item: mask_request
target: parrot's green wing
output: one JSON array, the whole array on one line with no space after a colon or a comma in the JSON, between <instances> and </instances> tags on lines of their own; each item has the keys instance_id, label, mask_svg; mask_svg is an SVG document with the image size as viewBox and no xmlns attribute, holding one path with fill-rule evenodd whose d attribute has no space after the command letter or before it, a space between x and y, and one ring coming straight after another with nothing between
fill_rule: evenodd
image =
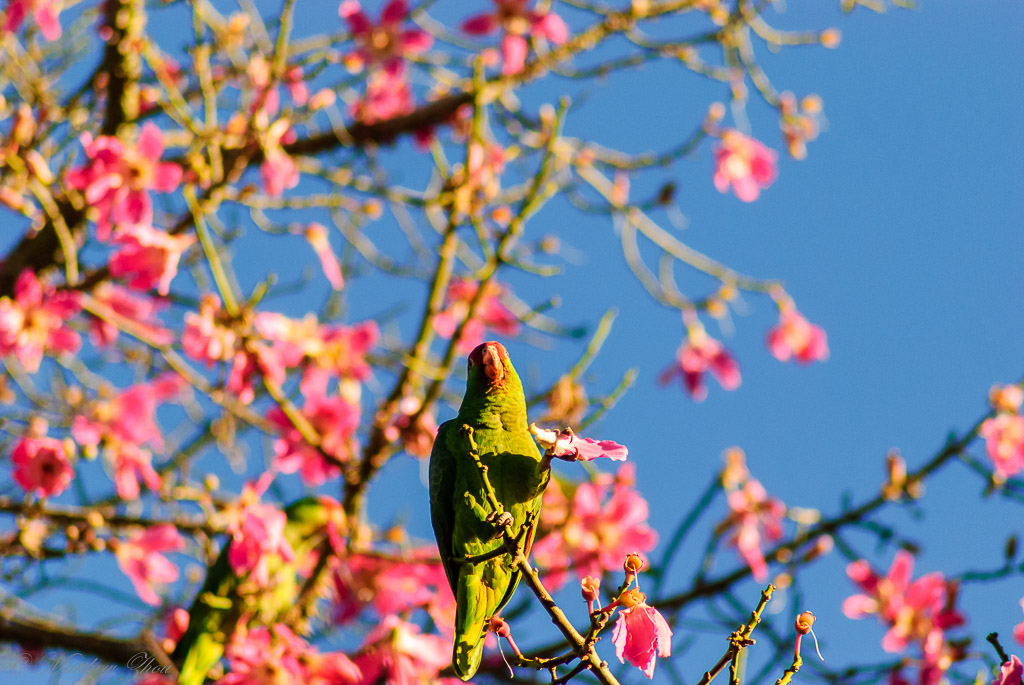
<instances>
[{"instance_id":1,"label":"parrot's green wing","mask_svg":"<svg viewBox=\"0 0 1024 685\"><path fill-rule=\"evenodd\" d=\"M254 621L265 624L274 623L292 609L299 591L296 575L296 566L305 566L309 555L319 543L331 514L328 507L319 498L309 497L295 501L285 509L286 521L283 535L294 551L294 560L288 564L278 559L267 564L271 579L269 589L259 597L256 603L248 603L239 594L240 579L234 572L227 557L231 542L226 543L216 561L210 568L206 578L189 611L189 626L171 654L173 662L180 664L178 685L202 685L211 669L219 662L225 651L225 645L236 629L243 614L249 614Z\"/></svg>"},{"instance_id":2,"label":"parrot's green wing","mask_svg":"<svg viewBox=\"0 0 1024 685\"><path fill-rule=\"evenodd\" d=\"M458 576L459 564L453 556L452 534L454 529L454 513L453 506L456 465L454 458L448 449L445 437L449 430L455 430L456 420L443 423L439 427L430 458L429 469L429 482L431 519L438 545L441 562L454 593Z\"/></svg>"}]
</instances>

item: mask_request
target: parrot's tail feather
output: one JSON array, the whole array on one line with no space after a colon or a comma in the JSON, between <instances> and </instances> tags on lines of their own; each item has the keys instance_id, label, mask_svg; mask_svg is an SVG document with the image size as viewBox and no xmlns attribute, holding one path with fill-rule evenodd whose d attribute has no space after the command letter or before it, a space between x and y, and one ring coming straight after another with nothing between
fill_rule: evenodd
<instances>
[{"instance_id":1,"label":"parrot's tail feather","mask_svg":"<svg viewBox=\"0 0 1024 685\"><path fill-rule=\"evenodd\" d=\"M209 634L200 634L189 650L180 669L179 685L202 685L205 681L208 673L220 659L224 651L224 646Z\"/></svg>"},{"instance_id":2,"label":"parrot's tail feather","mask_svg":"<svg viewBox=\"0 0 1024 685\"><path fill-rule=\"evenodd\" d=\"M467 681L475 675L481 663L484 644L485 633L481 632L475 642L466 636L456 641L453 650L453 668L455 672L463 681Z\"/></svg>"}]
</instances>

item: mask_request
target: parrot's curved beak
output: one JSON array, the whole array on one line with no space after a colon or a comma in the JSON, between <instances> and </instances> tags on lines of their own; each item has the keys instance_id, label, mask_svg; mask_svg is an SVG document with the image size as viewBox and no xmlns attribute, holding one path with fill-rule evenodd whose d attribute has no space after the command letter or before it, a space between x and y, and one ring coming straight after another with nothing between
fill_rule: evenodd
<instances>
[{"instance_id":1,"label":"parrot's curved beak","mask_svg":"<svg viewBox=\"0 0 1024 685\"><path fill-rule=\"evenodd\" d=\"M503 345L494 341L488 341L477 346L468 357L470 366L480 365L486 377L491 385L501 385L505 379L504 361L508 359L508 354Z\"/></svg>"},{"instance_id":2,"label":"parrot's curved beak","mask_svg":"<svg viewBox=\"0 0 1024 685\"><path fill-rule=\"evenodd\" d=\"M499 352L492 346L487 346L484 351L482 361L485 374L492 384L498 385L504 381L505 371Z\"/></svg>"}]
</instances>

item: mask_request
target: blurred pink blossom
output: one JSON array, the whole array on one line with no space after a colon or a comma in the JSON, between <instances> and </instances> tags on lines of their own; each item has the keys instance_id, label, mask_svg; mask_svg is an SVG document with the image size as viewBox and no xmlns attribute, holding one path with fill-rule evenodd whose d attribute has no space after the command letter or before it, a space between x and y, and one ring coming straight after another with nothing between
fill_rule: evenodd
<instances>
[{"instance_id":1,"label":"blurred pink blossom","mask_svg":"<svg viewBox=\"0 0 1024 685\"><path fill-rule=\"evenodd\" d=\"M786 509L781 500L768 496L763 486L756 480L749 478L742 486L728 494L728 504L731 510L729 517L719 525L721 529L733 531L728 543L736 546L737 550L751 570L753 576L757 581L762 582L767 579L767 568L762 549L762 544L767 541L774 541L782 538L782 524Z\"/></svg>"},{"instance_id":2,"label":"blurred pink blossom","mask_svg":"<svg viewBox=\"0 0 1024 685\"><path fill-rule=\"evenodd\" d=\"M61 10L62 0L9 0L6 11L6 23L4 30L10 32L16 32L27 15L31 12L44 38L49 41L57 40L63 34L59 21L59 14Z\"/></svg>"},{"instance_id":3,"label":"blurred pink blossom","mask_svg":"<svg viewBox=\"0 0 1024 685\"><path fill-rule=\"evenodd\" d=\"M284 150L282 142L289 134L292 124L285 118L281 118L271 124L262 142L264 157L260 167L260 171L266 193L271 196L279 196L283 194L284 190L296 187L300 179L300 175L297 165L289 154Z\"/></svg>"},{"instance_id":4,"label":"blurred pink blossom","mask_svg":"<svg viewBox=\"0 0 1024 685\"><path fill-rule=\"evenodd\" d=\"M232 538L229 543L228 560L234 572L238 575L246 575L259 587L266 587L269 581L268 557L272 555L279 556L285 563L294 559L294 552L284 536L286 517L284 513L271 505L258 502L258 494L265 485L261 484L254 489L248 485L240 501L241 505L227 529Z\"/></svg>"},{"instance_id":5,"label":"blurred pink blossom","mask_svg":"<svg viewBox=\"0 0 1024 685\"><path fill-rule=\"evenodd\" d=\"M102 282L93 289L93 308L114 313L145 330L150 340L157 344L166 345L174 339L170 330L162 326L156 313L165 306L164 302L142 294L134 293L123 287L107 282ZM98 317L91 317L90 322L93 343L100 347L111 346L117 339L119 332L117 325Z\"/></svg>"},{"instance_id":6,"label":"blurred pink blossom","mask_svg":"<svg viewBox=\"0 0 1024 685\"><path fill-rule=\"evenodd\" d=\"M757 140L732 129L723 132L719 144L715 145L714 153L715 167L713 179L715 187L724 194L731 185L736 196L744 202L752 202L759 197L761 189L770 186L776 176L776 153Z\"/></svg>"},{"instance_id":7,"label":"blurred pink blossom","mask_svg":"<svg viewBox=\"0 0 1024 685\"><path fill-rule=\"evenodd\" d=\"M459 351L467 354L483 341L485 330L489 328L506 337L518 335L520 328L519 318L501 302L501 298L506 292L506 286L490 280L484 287L484 291L471 319L465 324L458 345ZM462 278L454 278L448 286L445 301L445 308L433 318L433 327L438 334L446 338L451 338L455 333L459 325L469 313L469 306L476 296L479 285L476 281Z\"/></svg>"},{"instance_id":8,"label":"blurred pink blossom","mask_svg":"<svg viewBox=\"0 0 1024 685\"><path fill-rule=\"evenodd\" d=\"M1024 469L1024 416L1002 412L989 418L982 423L978 434L986 441L986 450L993 463L996 477L1004 480L1008 477L1014 475Z\"/></svg>"},{"instance_id":9,"label":"blurred pink blossom","mask_svg":"<svg viewBox=\"0 0 1024 685\"><path fill-rule=\"evenodd\" d=\"M342 290L344 286L344 280L340 265L337 258L330 245L327 230L323 225L314 222L307 225L304 230L304 235L316 253L320 261L322 269L333 289Z\"/></svg>"},{"instance_id":10,"label":"blurred pink blossom","mask_svg":"<svg viewBox=\"0 0 1024 685\"><path fill-rule=\"evenodd\" d=\"M120 246L109 259L110 274L116 278L128 278L128 286L137 290L149 290L155 287L160 295L168 295L171 280L177 275L178 265L182 254L195 243L196 237L189 235L172 235L164 231L147 226L138 226L123 233L115 240Z\"/></svg>"},{"instance_id":11,"label":"blurred pink blossom","mask_svg":"<svg viewBox=\"0 0 1024 685\"><path fill-rule=\"evenodd\" d=\"M400 62L394 69L372 71L368 79L365 95L353 104L352 113L355 119L363 124L370 125L410 113L414 108L412 92L405 76L405 70Z\"/></svg>"},{"instance_id":12,"label":"blurred pink blossom","mask_svg":"<svg viewBox=\"0 0 1024 685\"><path fill-rule=\"evenodd\" d=\"M680 376L685 388L694 400L703 401L708 394L704 378L705 373L709 371L726 390L734 390L740 385L741 379L738 363L720 342L710 337L699 324L689 326L688 338L678 350L675 363L663 372L658 380L663 385L671 382L676 376Z\"/></svg>"},{"instance_id":13,"label":"blurred pink blossom","mask_svg":"<svg viewBox=\"0 0 1024 685\"><path fill-rule=\"evenodd\" d=\"M142 126L136 145L128 148L115 136L100 136L94 140L89 132L83 133L80 139L90 162L67 172L67 181L70 186L84 192L87 203L98 209L97 236L101 241L108 240L112 227L127 229L142 226L151 226L153 217L152 204L148 191L171 192L181 184L183 170L178 165L159 161L164 149L163 134L155 124L148 122Z\"/></svg>"},{"instance_id":14,"label":"blurred pink blossom","mask_svg":"<svg viewBox=\"0 0 1024 685\"><path fill-rule=\"evenodd\" d=\"M185 542L172 524L159 524L133 534L127 541L119 541L115 553L119 566L132 582L140 598L146 603L154 606L159 604L160 600L153 588L154 583L170 583L177 580L179 573L178 568L160 553L167 551L178 551L184 548Z\"/></svg>"},{"instance_id":15,"label":"blurred pink blossom","mask_svg":"<svg viewBox=\"0 0 1024 685\"><path fill-rule=\"evenodd\" d=\"M914 559L908 551L899 550L886 576L879 576L863 559L853 562L847 566L847 575L865 592L846 598L841 609L848 618L859 619L875 613L890 628L882 640L882 648L889 652L903 652L911 642L920 642L923 647L929 638L935 643L936 639L941 643L944 629L963 624L963 616L947 605L947 585L942 573L933 572L911 582Z\"/></svg>"},{"instance_id":16,"label":"blurred pink blossom","mask_svg":"<svg viewBox=\"0 0 1024 685\"><path fill-rule=\"evenodd\" d=\"M433 681L441 670L450 664L452 641L437 635L422 634L419 627L394 615L388 615L368 634L354 661L362 673L361 685L371 685L380 681L391 683L408 684Z\"/></svg>"},{"instance_id":17,"label":"blurred pink blossom","mask_svg":"<svg viewBox=\"0 0 1024 685\"><path fill-rule=\"evenodd\" d=\"M494 0L495 12L476 15L464 21L461 26L463 31L471 35L487 35L501 29L505 32L502 41L503 65L503 73L507 75L519 74L523 69L529 49L526 35L546 39L557 45L564 43L568 37L568 28L560 16L551 12L540 12L527 9L527 0Z\"/></svg>"},{"instance_id":18,"label":"blurred pink blossom","mask_svg":"<svg viewBox=\"0 0 1024 685\"><path fill-rule=\"evenodd\" d=\"M316 432L320 442L320 449L309 444L283 411L275 406L266 416L281 432L281 436L274 443L274 467L284 473L300 472L303 482L307 485L315 487L340 474L340 469L337 462L346 463L351 459L355 432L359 425L360 415L359 407L340 397L320 397L314 396L307 399L301 413ZM328 460L320 450L332 457L335 461Z\"/></svg>"},{"instance_id":19,"label":"blurred pink blossom","mask_svg":"<svg viewBox=\"0 0 1024 685\"><path fill-rule=\"evenodd\" d=\"M40 281L31 270L26 269L19 276L15 284L13 299L7 296L0 298L0 355L14 354L28 373L35 373L39 368L44 352L74 352L78 350L81 342L78 334L64 325L81 309L79 294L73 291L57 291L52 285Z\"/></svg>"},{"instance_id":20,"label":"blurred pink blossom","mask_svg":"<svg viewBox=\"0 0 1024 685\"><path fill-rule=\"evenodd\" d=\"M820 326L810 324L802 314L794 309L789 309L781 312L779 324L771 329L767 335L767 345L771 353L782 362L792 359L804 364L816 361L825 361L829 356L826 334Z\"/></svg>"},{"instance_id":21,"label":"blurred pink blossom","mask_svg":"<svg viewBox=\"0 0 1024 685\"><path fill-rule=\"evenodd\" d=\"M13 479L28 493L34 493L42 497L55 496L61 494L69 485L75 473L69 457L73 454L70 444L55 438L30 436L22 438L11 451L11 461L13 465Z\"/></svg>"},{"instance_id":22,"label":"blurred pink blossom","mask_svg":"<svg viewBox=\"0 0 1024 685\"><path fill-rule=\"evenodd\" d=\"M339 16L347 22L357 48L345 57L346 64L355 71L367 65L382 65L388 71L394 73L400 69L406 55L418 54L428 49L433 43L433 37L421 28L402 30L408 14L408 7L405 0L390 0L382 9L379 23L375 25L366 15L357 0L346 0L339 6Z\"/></svg>"}]
</instances>

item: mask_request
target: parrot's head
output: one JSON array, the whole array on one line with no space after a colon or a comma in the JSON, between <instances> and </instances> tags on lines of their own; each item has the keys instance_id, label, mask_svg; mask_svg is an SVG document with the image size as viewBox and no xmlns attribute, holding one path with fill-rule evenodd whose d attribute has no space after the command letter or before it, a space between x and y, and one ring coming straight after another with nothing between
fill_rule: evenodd
<instances>
[{"instance_id":1,"label":"parrot's head","mask_svg":"<svg viewBox=\"0 0 1024 685\"><path fill-rule=\"evenodd\" d=\"M507 350L502 344L495 341L488 341L477 346L470 354L468 360L468 373L470 386L491 388L504 386L510 375L509 370L514 374Z\"/></svg>"}]
</instances>

